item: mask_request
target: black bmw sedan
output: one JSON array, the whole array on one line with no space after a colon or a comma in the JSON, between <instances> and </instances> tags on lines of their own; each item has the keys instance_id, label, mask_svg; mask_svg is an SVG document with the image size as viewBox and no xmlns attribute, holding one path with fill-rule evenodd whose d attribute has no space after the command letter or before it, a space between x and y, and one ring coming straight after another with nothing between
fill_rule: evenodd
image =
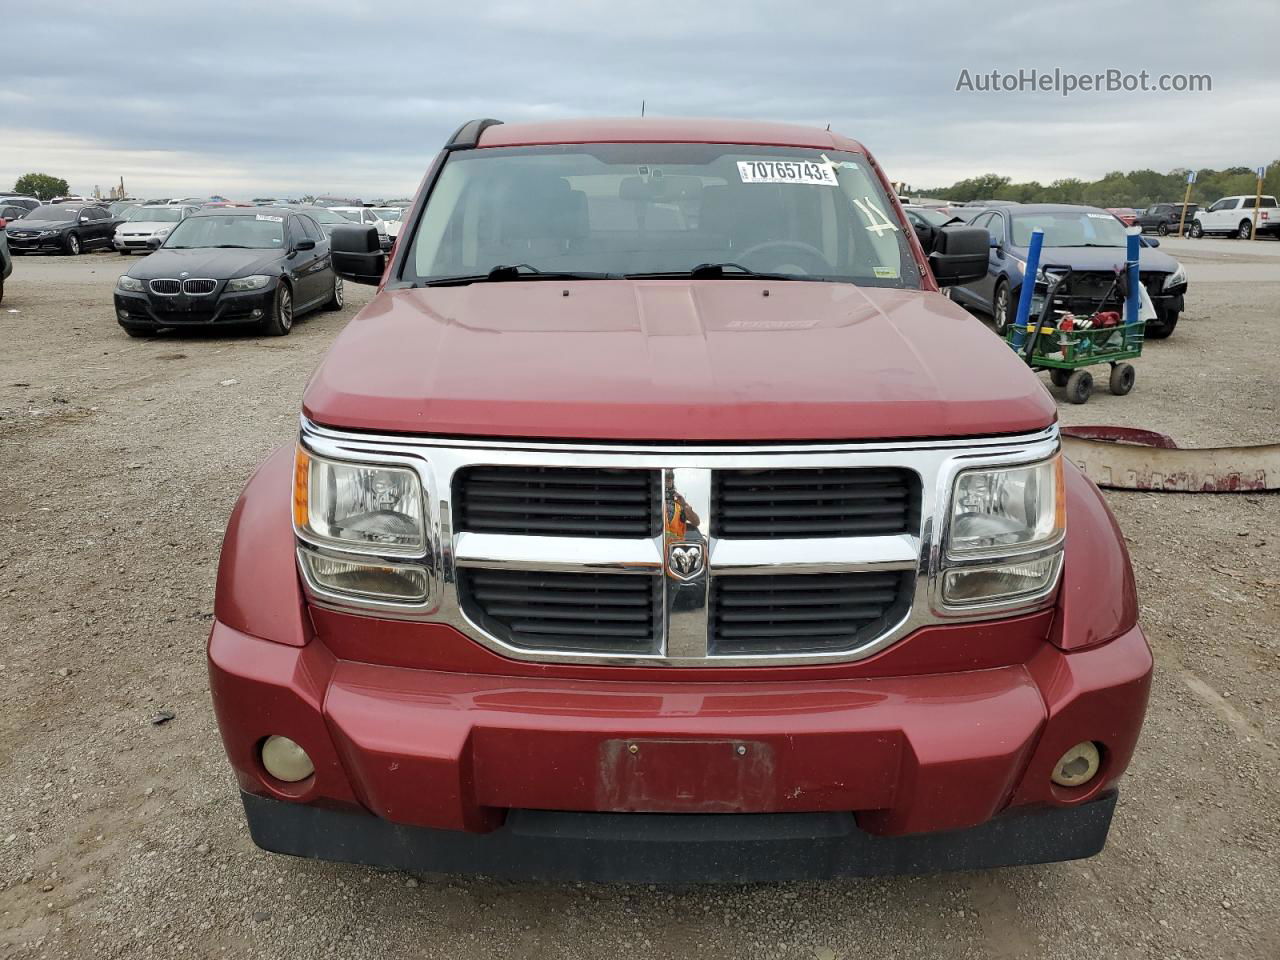
<instances>
[{"instance_id":1,"label":"black bmw sedan","mask_svg":"<svg viewBox=\"0 0 1280 960\"><path fill-rule=\"evenodd\" d=\"M116 319L130 336L145 336L166 327L257 325L267 334L280 336L288 334L296 317L315 308L337 310L343 306L343 283L333 270L329 239L313 218L285 208L261 207L257 208L215 208L196 212L178 224L155 252L119 278L115 291Z\"/></svg>"}]
</instances>

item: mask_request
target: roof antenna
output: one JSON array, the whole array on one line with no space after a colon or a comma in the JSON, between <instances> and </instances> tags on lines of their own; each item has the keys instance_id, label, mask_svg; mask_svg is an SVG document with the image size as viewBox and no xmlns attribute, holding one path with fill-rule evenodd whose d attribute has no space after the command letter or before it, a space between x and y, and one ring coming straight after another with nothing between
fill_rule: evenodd
<instances>
[{"instance_id":1,"label":"roof antenna","mask_svg":"<svg viewBox=\"0 0 1280 960\"><path fill-rule=\"evenodd\" d=\"M640 116L643 118L645 116L645 112L646 104L644 99L642 99L642 107Z\"/></svg>"},{"instance_id":2,"label":"roof antenna","mask_svg":"<svg viewBox=\"0 0 1280 960\"><path fill-rule=\"evenodd\" d=\"M826 130L828 133L831 129L831 126L830 121L826 126Z\"/></svg>"}]
</instances>

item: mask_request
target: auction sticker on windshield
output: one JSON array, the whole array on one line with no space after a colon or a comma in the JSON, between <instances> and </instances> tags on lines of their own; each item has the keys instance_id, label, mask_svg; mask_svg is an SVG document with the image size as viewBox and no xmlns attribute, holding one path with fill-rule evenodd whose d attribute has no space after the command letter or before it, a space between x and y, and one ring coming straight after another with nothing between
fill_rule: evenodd
<instances>
[{"instance_id":1,"label":"auction sticker on windshield","mask_svg":"<svg viewBox=\"0 0 1280 960\"><path fill-rule=\"evenodd\" d=\"M838 182L834 171L828 164L818 161L754 160L736 162L742 183L782 183L838 186Z\"/></svg>"}]
</instances>

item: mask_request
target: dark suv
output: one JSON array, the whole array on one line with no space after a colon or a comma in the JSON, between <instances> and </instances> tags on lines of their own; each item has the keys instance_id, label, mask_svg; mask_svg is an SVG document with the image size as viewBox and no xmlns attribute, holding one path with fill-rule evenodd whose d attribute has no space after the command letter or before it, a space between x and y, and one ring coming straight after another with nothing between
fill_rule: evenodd
<instances>
[{"instance_id":1,"label":"dark suv","mask_svg":"<svg viewBox=\"0 0 1280 960\"><path fill-rule=\"evenodd\" d=\"M1139 214L1137 222L1144 232L1153 231L1162 236L1177 231L1181 221L1184 225L1184 230L1189 229L1199 205L1192 203L1186 204L1185 219L1182 211L1185 204L1177 203L1158 203L1148 207Z\"/></svg>"}]
</instances>

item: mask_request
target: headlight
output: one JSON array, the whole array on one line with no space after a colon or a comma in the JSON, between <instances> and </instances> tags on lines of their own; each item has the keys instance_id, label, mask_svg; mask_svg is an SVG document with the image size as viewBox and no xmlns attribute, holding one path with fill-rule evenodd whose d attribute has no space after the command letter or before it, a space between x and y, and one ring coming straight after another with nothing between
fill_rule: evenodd
<instances>
[{"instance_id":1,"label":"headlight","mask_svg":"<svg viewBox=\"0 0 1280 960\"><path fill-rule=\"evenodd\" d=\"M142 281L126 275L119 276L117 287L122 291L131 292L140 292L144 289Z\"/></svg>"},{"instance_id":2,"label":"headlight","mask_svg":"<svg viewBox=\"0 0 1280 960\"><path fill-rule=\"evenodd\" d=\"M299 554L309 580L325 590L379 600L410 602L426 600L429 582L427 571L422 567L405 564L394 564L383 561L373 563L352 559L339 559L302 550Z\"/></svg>"},{"instance_id":3,"label":"headlight","mask_svg":"<svg viewBox=\"0 0 1280 960\"><path fill-rule=\"evenodd\" d=\"M965 471L957 477L952 501L947 555L956 557L1017 552L1049 544L1062 536L1064 513L1061 458L1057 456L1034 465Z\"/></svg>"},{"instance_id":4,"label":"headlight","mask_svg":"<svg viewBox=\"0 0 1280 960\"><path fill-rule=\"evenodd\" d=\"M294 524L302 538L337 548L356 548L365 553L420 554L425 550L424 513L421 486L415 472L407 468L331 461L319 458L298 447L295 461Z\"/></svg>"},{"instance_id":5,"label":"headlight","mask_svg":"<svg viewBox=\"0 0 1280 960\"><path fill-rule=\"evenodd\" d=\"M44 230L39 232L39 237L44 238L58 235L56 230Z\"/></svg>"},{"instance_id":6,"label":"headlight","mask_svg":"<svg viewBox=\"0 0 1280 960\"><path fill-rule=\"evenodd\" d=\"M163 238L168 236L172 232L172 228L163 228L155 231L154 236L159 238Z\"/></svg>"},{"instance_id":7,"label":"headlight","mask_svg":"<svg viewBox=\"0 0 1280 960\"><path fill-rule=\"evenodd\" d=\"M957 475L951 501L945 556L948 568L942 576L942 600L949 605L987 603L1036 594L1047 590L1056 579L1061 560L1061 551L1043 555L1062 543L1065 526L1065 497L1060 454L1050 459L1029 465L968 470Z\"/></svg>"},{"instance_id":8,"label":"headlight","mask_svg":"<svg viewBox=\"0 0 1280 960\"><path fill-rule=\"evenodd\" d=\"M1187 278L1185 268L1179 263L1175 271L1166 277L1162 289L1167 290L1187 282Z\"/></svg>"},{"instance_id":9,"label":"headlight","mask_svg":"<svg viewBox=\"0 0 1280 960\"><path fill-rule=\"evenodd\" d=\"M270 282L272 278L264 275L254 275L246 277L233 279L228 281L226 288L226 292L239 292L257 290L265 288Z\"/></svg>"}]
</instances>

